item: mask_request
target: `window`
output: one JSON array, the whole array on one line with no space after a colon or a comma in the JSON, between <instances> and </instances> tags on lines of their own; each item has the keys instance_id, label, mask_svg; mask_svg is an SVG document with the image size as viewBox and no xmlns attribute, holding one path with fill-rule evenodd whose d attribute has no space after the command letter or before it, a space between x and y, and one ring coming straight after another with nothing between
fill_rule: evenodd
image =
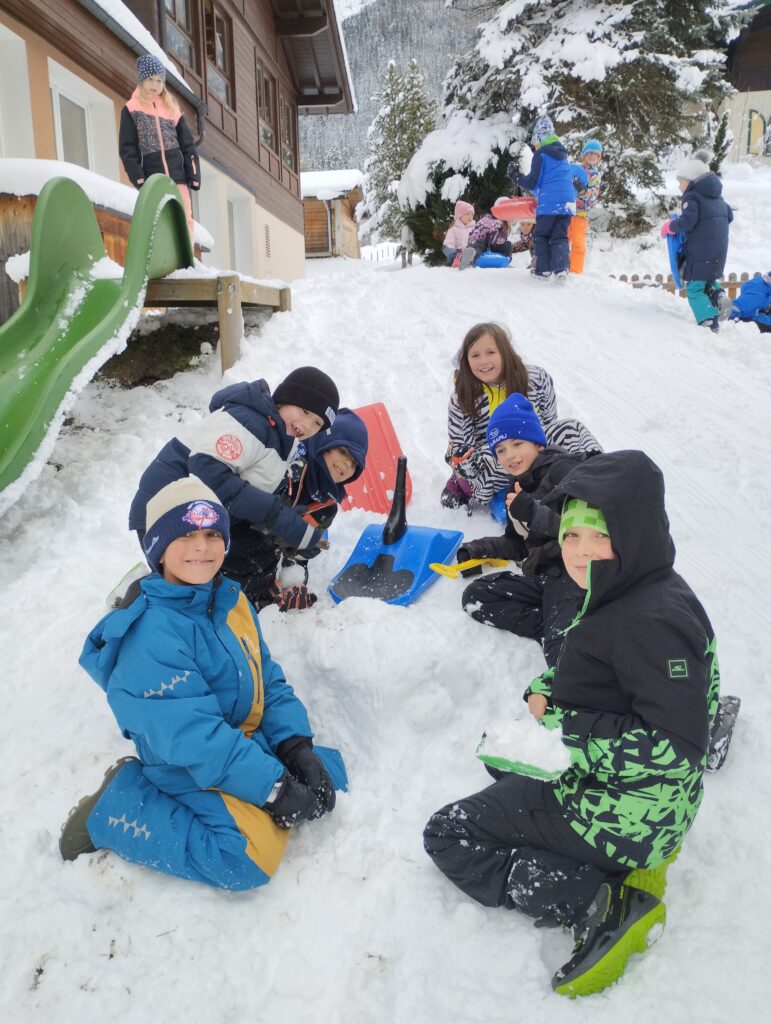
<instances>
[{"instance_id":1,"label":"window","mask_svg":"<svg viewBox=\"0 0 771 1024\"><path fill-rule=\"evenodd\" d=\"M166 37L168 49L176 57L187 67L197 72L198 66L193 14L193 0L164 0L166 13Z\"/></svg>"},{"instance_id":2,"label":"window","mask_svg":"<svg viewBox=\"0 0 771 1024\"><path fill-rule=\"evenodd\" d=\"M297 137L295 111L292 105L282 95L281 102L281 115L280 119L281 139L281 154L284 165L295 173L297 169Z\"/></svg>"},{"instance_id":3,"label":"window","mask_svg":"<svg viewBox=\"0 0 771 1024\"><path fill-rule=\"evenodd\" d=\"M208 89L215 97L228 106L233 107L232 43L232 24L229 18L221 13L213 0L204 0L204 20L206 43Z\"/></svg>"},{"instance_id":4,"label":"window","mask_svg":"<svg viewBox=\"0 0 771 1024\"><path fill-rule=\"evenodd\" d=\"M275 92L275 80L257 63L257 99L260 141L277 153L276 137Z\"/></svg>"},{"instance_id":5,"label":"window","mask_svg":"<svg viewBox=\"0 0 771 1024\"><path fill-rule=\"evenodd\" d=\"M88 169L92 168L91 155L89 121L87 108L66 95L56 86L52 86L51 91L57 154L59 159L76 164Z\"/></svg>"}]
</instances>

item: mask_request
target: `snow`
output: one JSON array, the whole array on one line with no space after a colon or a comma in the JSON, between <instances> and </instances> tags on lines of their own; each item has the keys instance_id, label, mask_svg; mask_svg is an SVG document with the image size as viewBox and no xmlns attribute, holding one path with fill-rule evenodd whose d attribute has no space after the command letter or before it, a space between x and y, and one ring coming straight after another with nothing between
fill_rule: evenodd
<instances>
[{"instance_id":1,"label":"snow","mask_svg":"<svg viewBox=\"0 0 771 1024\"><path fill-rule=\"evenodd\" d=\"M105 177L78 165L63 161L22 158L1 158L0 163L0 194L8 194L21 196L38 195L49 179L60 176L70 178L79 184L94 205L101 206L130 216L133 212L139 193L136 189ZM214 246L214 239L204 227L196 222L195 227L195 242L209 249Z\"/></svg>"},{"instance_id":2,"label":"snow","mask_svg":"<svg viewBox=\"0 0 771 1024\"><path fill-rule=\"evenodd\" d=\"M771 778L766 770L771 699L768 640L771 563L765 523L771 498L767 466L771 348L753 324L726 324L717 337L694 326L686 301L654 289L634 290L607 274L666 269L662 242L649 238L652 247L597 237L585 275L560 288L534 279L522 269L463 272L345 260L315 261L293 289L293 312L274 315L259 336L248 337L227 382L265 376L273 387L294 367L311 362L333 373L346 405L385 401L410 462L413 490L409 522L485 535L497 530L490 517L440 509L437 498L445 479L446 411L455 351L470 324L493 318L509 324L522 356L545 366L554 377L562 415L583 418L608 449L642 447L663 467L678 568L702 600L717 631L724 688L745 702L725 769L706 778L703 807L669 876L667 928L657 945L631 963L620 985L575 1004L551 995L548 976L571 949L566 934L535 929L517 914L478 906L452 887L423 853L420 831L434 809L486 786L488 779L474 752L484 729L526 727L523 689L545 666L538 645L474 623L459 607L464 581L439 580L406 609L355 598L336 606L323 589L368 524L383 519L357 510L340 514L330 533L331 547L311 563L311 584L321 597L309 611L281 615L274 607L260 614L267 642L308 707L319 741L342 748L352 784L330 817L299 827L271 884L255 893L227 894L171 879L101 853L63 865L56 849L60 826L74 802L99 784L105 767L132 749L119 734L102 694L76 664L86 633L104 611L105 596L138 557L137 541L125 531L127 510L138 475L180 424L198 419L221 382L216 355L172 380L128 391L92 381L79 397L41 475L0 521L0 613L4 628L4 783L0 790L0 898L6 927L0 940L0 1018L27 1023L106 1019L132 1024L170 1015L193 1024L291 1021L295 1024L470 1024L615 1024L620 1020L762 1024L768 1013L763 988L771 894L764 880L764 841L771 828ZM771 172L741 168L726 178L726 194L736 205L728 269L767 269Z\"/></svg>"},{"instance_id":3,"label":"snow","mask_svg":"<svg viewBox=\"0 0 771 1024\"><path fill-rule=\"evenodd\" d=\"M355 15L365 7L373 3L375 0L334 0L334 4L340 21Z\"/></svg>"},{"instance_id":4,"label":"snow","mask_svg":"<svg viewBox=\"0 0 771 1024\"><path fill-rule=\"evenodd\" d=\"M92 0L98 6L127 32L147 53L151 53L160 59L166 69L168 79L174 79L191 93L192 90L171 59L148 30L121 0Z\"/></svg>"},{"instance_id":5,"label":"snow","mask_svg":"<svg viewBox=\"0 0 771 1024\"><path fill-rule=\"evenodd\" d=\"M362 187L364 178L363 171L353 168L335 170L302 172L300 176L301 180L301 194L303 198L313 197L323 200L333 200L358 187Z\"/></svg>"}]
</instances>

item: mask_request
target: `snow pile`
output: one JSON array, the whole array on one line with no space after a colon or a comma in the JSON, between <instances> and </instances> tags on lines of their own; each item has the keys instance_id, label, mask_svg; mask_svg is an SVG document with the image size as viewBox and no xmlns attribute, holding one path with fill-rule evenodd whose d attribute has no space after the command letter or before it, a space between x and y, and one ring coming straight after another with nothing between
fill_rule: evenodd
<instances>
[{"instance_id":1,"label":"snow pile","mask_svg":"<svg viewBox=\"0 0 771 1024\"><path fill-rule=\"evenodd\" d=\"M85 192L93 204L130 216L132 215L139 193L136 189L108 178L75 164L62 161L19 158L1 158L0 163L0 193L20 196L37 195L51 178L62 176L74 180ZM195 243L210 249L214 244L214 239L202 225L195 223Z\"/></svg>"},{"instance_id":2,"label":"snow pile","mask_svg":"<svg viewBox=\"0 0 771 1024\"><path fill-rule=\"evenodd\" d=\"M354 168L325 171L310 171L301 173L301 198L313 197L323 200L333 200L358 187L361 188L364 178L363 172Z\"/></svg>"}]
</instances>

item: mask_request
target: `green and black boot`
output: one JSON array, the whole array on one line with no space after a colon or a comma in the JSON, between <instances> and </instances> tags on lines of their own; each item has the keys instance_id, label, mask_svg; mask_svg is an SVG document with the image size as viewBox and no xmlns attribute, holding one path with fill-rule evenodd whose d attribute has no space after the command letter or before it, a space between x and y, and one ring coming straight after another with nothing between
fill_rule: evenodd
<instances>
[{"instance_id":1,"label":"green and black boot","mask_svg":"<svg viewBox=\"0 0 771 1024\"><path fill-rule=\"evenodd\" d=\"M620 978L631 954L644 952L659 936L666 918L665 906L656 896L614 880L602 884L582 919L574 928L575 945L570 960L559 969L552 978L552 988L559 994L572 998L602 991Z\"/></svg>"},{"instance_id":2,"label":"green and black boot","mask_svg":"<svg viewBox=\"0 0 771 1024\"><path fill-rule=\"evenodd\" d=\"M134 757L124 757L108 768L99 789L94 793L83 797L71 811L62 828L59 844L60 853L64 860L74 860L82 854L93 853L96 849L93 844L87 829L87 820L99 799L107 788L110 783L126 763L139 760Z\"/></svg>"}]
</instances>

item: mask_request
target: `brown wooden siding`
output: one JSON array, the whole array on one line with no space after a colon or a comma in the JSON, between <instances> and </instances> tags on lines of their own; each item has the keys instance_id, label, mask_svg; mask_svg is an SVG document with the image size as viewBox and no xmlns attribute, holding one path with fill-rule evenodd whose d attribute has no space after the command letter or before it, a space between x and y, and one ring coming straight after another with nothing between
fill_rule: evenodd
<instances>
[{"instance_id":1,"label":"brown wooden siding","mask_svg":"<svg viewBox=\"0 0 771 1024\"><path fill-rule=\"evenodd\" d=\"M328 237L328 231L326 205L323 201L313 198L306 198L304 202L305 246L306 252L312 254L326 253L330 251L330 245Z\"/></svg>"}]
</instances>

